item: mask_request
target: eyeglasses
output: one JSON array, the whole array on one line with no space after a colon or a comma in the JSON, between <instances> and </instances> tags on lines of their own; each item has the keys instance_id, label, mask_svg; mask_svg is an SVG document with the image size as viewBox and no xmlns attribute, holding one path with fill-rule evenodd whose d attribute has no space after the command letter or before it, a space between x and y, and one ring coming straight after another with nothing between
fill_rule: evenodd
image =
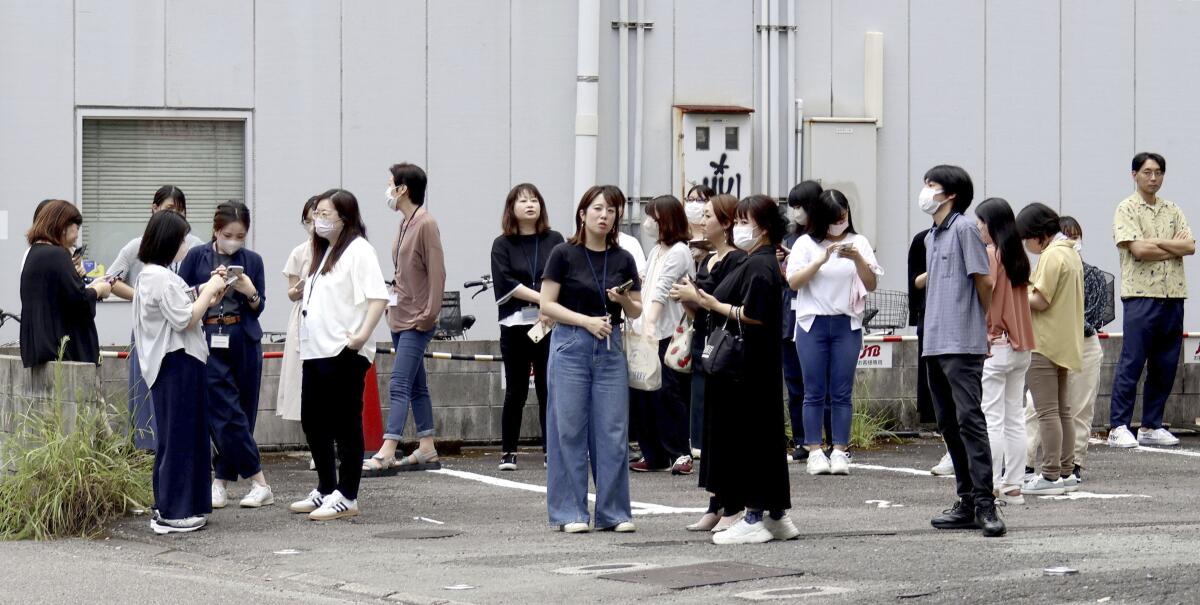
<instances>
[{"instance_id":1,"label":"eyeglasses","mask_svg":"<svg viewBox=\"0 0 1200 605\"><path fill-rule=\"evenodd\" d=\"M1163 170L1153 170L1147 169L1139 172L1140 175L1144 177L1161 177L1165 174Z\"/></svg>"},{"instance_id":2,"label":"eyeglasses","mask_svg":"<svg viewBox=\"0 0 1200 605\"><path fill-rule=\"evenodd\" d=\"M322 211L318 210L313 212L314 217L321 218L329 219L338 217L338 212L331 210L326 210Z\"/></svg>"}]
</instances>

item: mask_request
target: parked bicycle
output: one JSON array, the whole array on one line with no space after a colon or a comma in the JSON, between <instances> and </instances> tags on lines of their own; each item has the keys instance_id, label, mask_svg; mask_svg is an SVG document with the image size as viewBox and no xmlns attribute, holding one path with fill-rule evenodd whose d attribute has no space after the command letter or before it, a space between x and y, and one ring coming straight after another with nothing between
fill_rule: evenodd
<instances>
[{"instance_id":1,"label":"parked bicycle","mask_svg":"<svg viewBox=\"0 0 1200 605\"><path fill-rule=\"evenodd\" d=\"M472 315L461 315L461 291L446 291L443 295L442 306L435 329L434 340L466 339L466 332L476 323L476 318ZM463 285L463 289L474 289L471 299L475 298L490 288L492 284L491 275L486 275L477 280L466 281Z\"/></svg>"}]
</instances>

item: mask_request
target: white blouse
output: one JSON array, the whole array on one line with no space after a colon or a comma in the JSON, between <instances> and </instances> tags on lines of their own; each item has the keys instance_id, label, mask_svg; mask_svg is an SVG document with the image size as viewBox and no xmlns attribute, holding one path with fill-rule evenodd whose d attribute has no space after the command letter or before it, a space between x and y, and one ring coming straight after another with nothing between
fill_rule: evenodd
<instances>
[{"instance_id":1,"label":"white blouse","mask_svg":"<svg viewBox=\"0 0 1200 605\"><path fill-rule=\"evenodd\" d=\"M361 328L366 319L369 301L376 300L387 301L389 296L375 250L367 240L358 237L346 247L340 258L328 273L322 274L327 257L319 261L317 274L308 276L304 289L300 334L301 359L307 360L332 358L338 356L346 346L348 339ZM373 363L376 349L373 340L369 339L358 353Z\"/></svg>"},{"instance_id":2,"label":"white blouse","mask_svg":"<svg viewBox=\"0 0 1200 605\"><path fill-rule=\"evenodd\" d=\"M166 267L154 264L148 264L141 268L132 303L134 340L139 359L142 375L148 385L153 386L158 376L163 358L169 353L181 349L201 362L206 362L208 355L207 342L200 321L188 328L191 319L194 299L190 293L191 289L183 279Z\"/></svg>"},{"instance_id":3,"label":"white blouse","mask_svg":"<svg viewBox=\"0 0 1200 605\"><path fill-rule=\"evenodd\" d=\"M796 315L797 329L810 330L817 315L846 315L850 317L852 330L862 329L862 310L856 310L856 301L861 296L865 296L865 290L857 274L857 269L853 260L833 254L812 279L797 290L793 305ZM852 244L864 258L867 264L876 275L882 275L883 271L878 264L871 244L864 236L857 234L849 234L840 241L815 241L808 235L801 236L793 246L787 262L786 273L788 277L802 270L824 253L824 249L835 244Z\"/></svg>"},{"instance_id":4,"label":"white blouse","mask_svg":"<svg viewBox=\"0 0 1200 605\"><path fill-rule=\"evenodd\" d=\"M687 243L677 243L666 249L661 245L655 245L647 259L645 281L642 285L641 296L643 307L643 315L632 321L632 328L639 333L647 333L644 328L645 311L652 302L659 302L664 305L653 329L655 339L660 340L671 336L684 314L682 304L669 298L669 289L685 275L694 280L696 272L695 264Z\"/></svg>"}]
</instances>

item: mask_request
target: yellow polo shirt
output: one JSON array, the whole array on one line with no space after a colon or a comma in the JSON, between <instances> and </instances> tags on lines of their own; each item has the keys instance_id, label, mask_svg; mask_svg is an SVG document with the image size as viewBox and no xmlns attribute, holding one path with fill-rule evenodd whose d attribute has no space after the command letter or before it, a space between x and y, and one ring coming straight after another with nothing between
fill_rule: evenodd
<instances>
[{"instance_id":1,"label":"yellow polo shirt","mask_svg":"<svg viewBox=\"0 0 1200 605\"><path fill-rule=\"evenodd\" d=\"M1146 203L1137 192L1119 203L1115 213L1113 225L1113 236L1118 245L1122 277L1121 286L1121 297L1176 298L1187 298L1187 290L1183 260L1179 257L1158 261L1138 261L1125 244L1136 240L1159 239L1172 239L1181 232L1192 238L1192 233L1184 215L1176 204L1157 196L1154 205Z\"/></svg>"},{"instance_id":2,"label":"yellow polo shirt","mask_svg":"<svg viewBox=\"0 0 1200 605\"><path fill-rule=\"evenodd\" d=\"M1041 254L1031 276L1029 289L1040 293L1050 305L1045 311L1031 311L1033 330L1037 345L1032 351L1041 354L1057 365L1073 371L1080 371L1082 367L1083 311L1083 271L1081 258L1070 240L1059 239L1052 242Z\"/></svg>"}]
</instances>

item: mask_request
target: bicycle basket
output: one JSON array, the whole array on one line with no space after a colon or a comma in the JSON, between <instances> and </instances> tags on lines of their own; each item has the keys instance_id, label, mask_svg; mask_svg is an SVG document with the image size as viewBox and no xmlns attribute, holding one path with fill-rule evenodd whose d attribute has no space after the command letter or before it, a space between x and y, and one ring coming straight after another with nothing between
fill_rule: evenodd
<instances>
[{"instance_id":1,"label":"bicycle basket","mask_svg":"<svg viewBox=\"0 0 1200 605\"><path fill-rule=\"evenodd\" d=\"M460 291L444 291L442 303L433 339L444 340L461 336L464 332L462 322Z\"/></svg>"},{"instance_id":2,"label":"bicycle basket","mask_svg":"<svg viewBox=\"0 0 1200 605\"><path fill-rule=\"evenodd\" d=\"M908 323L908 296L906 292L891 290L877 290L867 294L863 319L863 326L870 330L892 330L905 327Z\"/></svg>"}]
</instances>

